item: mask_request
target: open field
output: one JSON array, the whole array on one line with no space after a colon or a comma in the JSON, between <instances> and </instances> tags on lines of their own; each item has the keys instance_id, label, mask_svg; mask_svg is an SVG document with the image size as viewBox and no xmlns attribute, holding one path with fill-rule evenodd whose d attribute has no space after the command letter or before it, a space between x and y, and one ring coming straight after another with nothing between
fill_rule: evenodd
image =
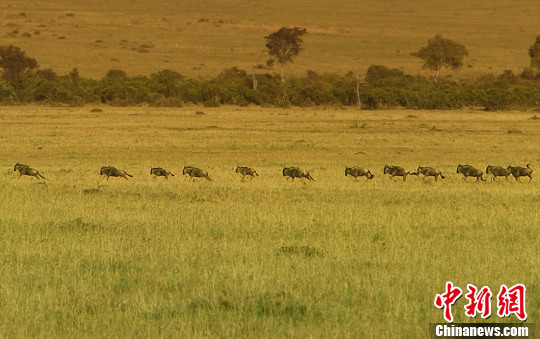
<instances>
[{"instance_id":1,"label":"open field","mask_svg":"<svg viewBox=\"0 0 540 339\"><path fill-rule=\"evenodd\" d=\"M443 322L442 311L432 306L435 295L443 292L446 280L466 290L467 283L490 287L493 293L491 322L516 321L515 316L500 320L496 314L496 295L501 285L526 284L528 322L539 322L540 257L538 251L540 224L540 183L537 175L533 181L464 182L455 172L457 164L470 164L484 170L487 165L530 165L540 172L540 123L531 112L488 113L475 111L380 111L237 108L210 108L190 107L171 109L102 107L102 113L90 113L90 108L55 108L31 106L1 109L0 119L0 337L298 337L344 337L411 338L428 336L429 322ZM438 182L412 177L391 181L381 173L385 164L398 164L412 171L419 165L439 167L447 178ZM288 181L280 173L284 166L298 166L309 170L316 182ZM47 188L28 176L19 179L12 166L18 161L38 169L46 178ZM113 165L135 176L129 180L111 178L108 182L99 177L100 166ZM184 164L208 169L212 181L189 180L181 176ZM376 176L371 180L345 178L344 167L354 165L369 167ZM234 170L238 164L256 168L261 176L243 183ZM171 169L175 176L167 180L150 178L149 169L158 166ZM452 309L456 322L469 322L462 309L467 300L462 296ZM98 193L84 194L83 189L96 188L99 182L106 185Z\"/></svg>"},{"instance_id":2,"label":"open field","mask_svg":"<svg viewBox=\"0 0 540 339\"><path fill-rule=\"evenodd\" d=\"M265 36L284 26L303 26L309 31L304 40L304 49L293 65L287 66L286 73L304 74L307 69L319 72L362 73L371 65L380 64L414 74L422 73L420 59L409 55L427 44L427 40L437 34L461 43L471 52L465 60L465 66L458 74L452 73L455 78L465 78L487 73L499 74L506 68L518 73L530 63L528 50L540 32L540 4L537 0L451 1L412 0L408 1L346 0L335 1L279 0L257 1L242 0L230 1L183 1L117 0L113 1L53 0L4 0L0 5L0 43L19 46L38 61L42 68L52 68L60 74L66 74L77 66L82 77L101 78L109 69L123 69L130 75L146 75L164 69L171 69L191 77L213 77L226 68L235 66L250 71L253 64L266 62L266 58L260 58L261 51L265 49ZM443 70L442 76L451 73Z\"/></svg>"}]
</instances>

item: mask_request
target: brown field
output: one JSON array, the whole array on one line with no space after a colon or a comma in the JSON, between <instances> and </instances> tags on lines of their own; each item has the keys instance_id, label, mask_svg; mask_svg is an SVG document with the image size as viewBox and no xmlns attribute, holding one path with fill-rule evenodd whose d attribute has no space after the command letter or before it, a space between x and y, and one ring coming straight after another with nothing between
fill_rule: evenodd
<instances>
[{"instance_id":1,"label":"brown field","mask_svg":"<svg viewBox=\"0 0 540 339\"><path fill-rule=\"evenodd\" d=\"M464 316L464 296L452 308L456 322L516 322L515 316L501 320L496 315L496 294L501 284L526 286L528 322L538 322L540 308L538 243L540 226L538 177L518 183L515 179L466 183L455 173L457 164L467 163L484 170L487 165L527 165L540 170L539 120L530 112L489 113L474 111L367 111L328 109L201 108L189 107L174 109L102 107L103 113L91 113L89 108L56 108L33 106L1 109L0 118L0 337L146 337L269 337L412 338L428 336L429 323L443 321L442 312L433 306L434 295L443 292L447 280L465 290L468 283L492 288L492 317L487 321ZM447 178L438 182L416 178L390 180L381 174L385 164L396 164L412 171L419 165L439 167ZM316 182L287 181L280 172L285 165L308 169ZM28 164L45 175L47 186L28 176L19 179L12 166L17 162ZM120 178L100 179L99 167L112 164L135 176L128 181ZM344 167L355 165L369 167L376 176L371 180L345 178ZM207 169L213 180L190 180L181 176L185 164ZM242 183L234 168L238 165L255 167L261 176ZM152 179L149 169L158 166L170 169L176 177ZM103 184L97 192L84 193Z\"/></svg>"},{"instance_id":2,"label":"brown field","mask_svg":"<svg viewBox=\"0 0 540 339\"><path fill-rule=\"evenodd\" d=\"M42 68L51 68L64 75L77 66L82 77L101 78L109 69L122 69L133 75L147 75L163 69L171 69L188 76L208 78L216 75L224 69L234 66L250 71L253 64L265 62L266 58L260 56L265 44L264 37L283 26L300 26L308 28L303 50L294 64L287 67L286 73L301 74L310 69L320 72L363 73L370 65L379 64L400 69L413 74L429 74L421 70L421 60L409 55L425 45L436 33L464 44L470 53L462 70L451 74L457 78L465 78L487 73L499 74L507 68L519 74L529 63L528 49L540 32L540 3L536 0L502 1L435 1L417 0L405 1L283 1L159 1L137 0L98 1L6 0L0 4L0 43L19 46L38 61ZM443 70L442 77L450 73Z\"/></svg>"},{"instance_id":3,"label":"brown field","mask_svg":"<svg viewBox=\"0 0 540 339\"><path fill-rule=\"evenodd\" d=\"M353 109L285 109L252 107L116 108L101 106L102 112L90 112L92 107L68 108L31 106L0 108L0 337L97 337L104 338L265 337L414 338L427 336L429 323L443 322L442 312L432 305L448 280L465 290L468 283L492 288L492 317L485 322L516 322L515 316L501 320L495 315L499 285L526 285L528 322L539 322L539 225L540 122L537 111L496 113L473 110L445 111L360 111ZM410 56L437 34L464 44L470 53L462 70L450 74L460 79L511 69L517 74L529 64L528 49L540 31L540 3L535 0L473 2L423 1L184 1L5 1L0 2L0 45L15 44L37 59L41 67L65 74L77 67L82 77L101 78L109 69L123 69L130 75L146 75L168 68L194 78L208 78L233 65L249 71L256 62L264 63L264 37L283 26L305 26L304 50L285 73L302 74L307 70L363 73L372 63L398 68L408 73L428 75L417 58ZM533 182L501 179L466 183L456 172L457 164L470 164L484 171L487 165L528 165L535 169ZM390 180L382 172L385 164L402 166L412 172L419 165L440 168L447 179L436 181L419 177ZM316 182L286 180L281 174L284 166L298 166L309 171ZM181 176L185 164L205 168L213 180L191 180ZM100 166L113 165L133 175L129 180L99 177ZM351 166L368 167L375 176L372 180L345 178L344 169ZM38 169L46 180L21 177L12 168L17 161ZM254 167L261 176L242 182L234 169L239 165ZM464 296L454 306L455 322L484 322L464 316ZM166 180L150 176L150 167L167 167L176 175Z\"/></svg>"}]
</instances>

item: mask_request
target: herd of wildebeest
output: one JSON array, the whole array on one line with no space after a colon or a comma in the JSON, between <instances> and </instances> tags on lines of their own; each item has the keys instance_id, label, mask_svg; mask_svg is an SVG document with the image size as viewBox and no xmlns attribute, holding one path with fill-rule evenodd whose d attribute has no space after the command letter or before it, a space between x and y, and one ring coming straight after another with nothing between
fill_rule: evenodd
<instances>
[{"instance_id":1,"label":"herd of wildebeest","mask_svg":"<svg viewBox=\"0 0 540 339\"><path fill-rule=\"evenodd\" d=\"M386 165L383 170L383 174L388 174L390 179L397 177L402 177L405 182L408 175L413 175L418 176L422 173L424 181L428 177L434 177L435 181L445 178L440 170L430 167L418 166L416 172L410 172L399 166L390 166ZM526 167L516 166L509 166L506 168L499 166L487 166L485 173L492 176L492 181L499 177L506 177L506 181L511 174L517 182L522 177L529 177L529 183L532 179L532 174L533 170L528 163ZM459 164L457 168L456 173L463 175L463 180L467 181L468 176L478 180L486 181L483 176L484 172L472 166ZM313 182L314 180L308 171L295 167L285 167L281 173L288 179L303 178ZM127 179L133 176L123 170L110 166L105 166L100 169L100 175L105 176L107 180L111 177L117 177ZM360 177L365 176L367 180L372 179L374 176L368 168L357 167L346 167L345 172L345 176L351 176L356 180ZM14 171L19 171L19 178L24 175L28 176L32 176L39 180L40 178L45 179L38 170L22 164L17 163L14 167ZM211 180L207 171L193 166L187 166L183 168L183 175L187 175L191 178L203 178ZM238 166L235 172L241 174L241 180L244 181L247 175L252 179L259 175L255 169L248 167ZM151 168L150 173L154 178L162 176L166 179L170 176L174 176L173 172L160 167L155 168Z\"/></svg>"}]
</instances>

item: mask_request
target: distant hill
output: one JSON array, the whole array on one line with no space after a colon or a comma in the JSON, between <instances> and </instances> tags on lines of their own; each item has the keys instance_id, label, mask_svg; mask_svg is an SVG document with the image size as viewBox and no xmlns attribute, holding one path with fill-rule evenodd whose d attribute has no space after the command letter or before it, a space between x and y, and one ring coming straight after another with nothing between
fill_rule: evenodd
<instances>
[{"instance_id":1,"label":"distant hill","mask_svg":"<svg viewBox=\"0 0 540 339\"><path fill-rule=\"evenodd\" d=\"M528 49L540 32L540 4L539 0L450 1L430 0L388 1L370 0L366 1L350 0L333 1L311 0L246 0L168 1L132 0L98 1L76 0L61 1L45 0L4 0L0 5L0 45L12 44L20 47L37 60L42 68L51 68L62 75L77 67L83 77L100 78L110 69L122 69L130 75L146 75L164 69L171 69L190 77L208 78L214 76L224 69L234 66L250 71L255 63L265 64L265 36L284 26L304 26L309 33L304 37L304 49L294 63L286 67L287 74L299 74L311 69L320 72L364 72L371 64L381 64L415 74L422 73L420 60L410 55L426 44L428 39L438 34L463 44L471 52L460 72L445 72L457 78L465 78L485 73L499 74L507 68L517 73L529 64Z\"/></svg>"}]
</instances>

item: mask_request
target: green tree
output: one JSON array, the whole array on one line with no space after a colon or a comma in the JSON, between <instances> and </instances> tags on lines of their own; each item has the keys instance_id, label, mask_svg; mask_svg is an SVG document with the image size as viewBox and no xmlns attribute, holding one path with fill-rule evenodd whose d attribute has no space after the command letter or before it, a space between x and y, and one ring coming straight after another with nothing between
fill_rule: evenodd
<instances>
[{"instance_id":1,"label":"green tree","mask_svg":"<svg viewBox=\"0 0 540 339\"><path fill-rule=\"evenodd\" d=\"M293 62L293 60L302 50L301 45L303 41L300 37L308 32L305 28L295 27L294 28L282 27L276 32L265 37L267 41L266 48L268 49L268 53L275 58L280 65L280 77L282 82L284 82L283 71L283 67L286 63Z\"/></svg>"},{"instance_id":2,"label":"green tree","mask_svg":"<svg viewBox=\"0 0 540 339\"><path fill-rule=\"evenodd\" d=\"M33 58L28 57L20 48L12 45L7 46L0 46L0 66L3 70L2 77L14 86L18 87L23 79L23 76L30 70L38 67L37 61Z\"/></svg>"},{"instance_id":3,"label":"green tree","mask_svg":"<svg viewBox=\"0 0 540 339\"><path fill-rule=\"evenodd\" d=\"M463 57L468 56L468 52L464 46L454 41L448 39L444 39L441 35L437 35L433 38L428 40L428 44L426 47L422 47L418 52L418 57L424 60L423 69L429 69L433 71L433 77L437 82L440 71L443 67L454 69L459 69L463 64Z\"/></svg>"},{"instance_id":4,"label":"green tree","mask_svg":"<svg viewBox=\"0 0 540 339\"><path fill-rule=\"evenodd\" d=\"M540 35L536 37L536 41L535 42L529 49L529 55L531 59L531 67L540 69Z\"/></svg>"},{"instance_id":5,"label":"green tree","mask_svg":"<svg viewBox=\"0 0 540 339\"><path fill-rule=\"evenodd\" d=\"M180 92L180 85L184 78L180 73L170 70L162 70L158 72L151 74L150 79L150 84L153 91L161 94L166 97L171 97L178 96Z\"/></svg>"}]
</instances>

